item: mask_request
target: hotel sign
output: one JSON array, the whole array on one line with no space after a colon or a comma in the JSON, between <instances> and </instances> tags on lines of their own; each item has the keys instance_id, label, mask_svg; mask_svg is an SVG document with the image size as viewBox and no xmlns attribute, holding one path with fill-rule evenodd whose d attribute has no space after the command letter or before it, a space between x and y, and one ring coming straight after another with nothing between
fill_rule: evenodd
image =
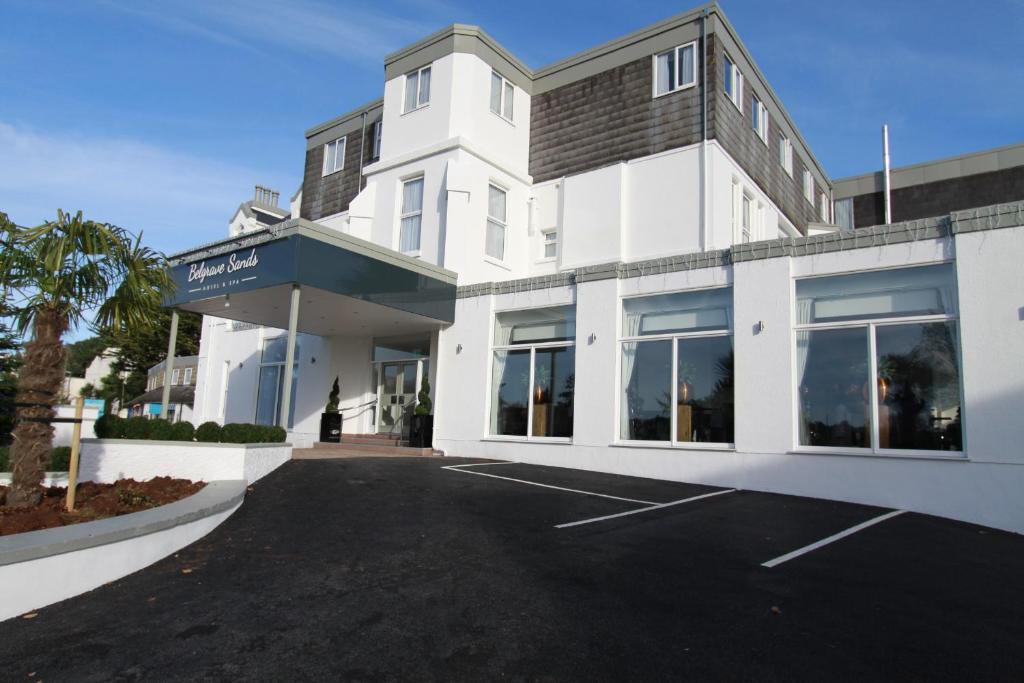
<instances>
[{"instance_id":1,"label":"hotel sign","mask_svg":"<svg viewBox=\"0 0 1024 683\"><path fill-rule=\"evenodd\" d=\"M243 247L233 251L174 266L171 272L176 285L171 305L206 299L227 294L263 288L294 281L294 245L291 237L261 244Z\"/></svg>"}]
</instances>

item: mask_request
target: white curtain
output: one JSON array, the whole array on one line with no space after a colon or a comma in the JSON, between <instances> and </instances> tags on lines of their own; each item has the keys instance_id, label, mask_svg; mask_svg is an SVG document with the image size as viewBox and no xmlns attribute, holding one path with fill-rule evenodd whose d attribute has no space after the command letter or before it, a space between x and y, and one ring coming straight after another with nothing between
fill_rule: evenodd
<instances>
[{"instance_id":1,"label":"white curtain","mask_svg":"<svg viewBox=\"0 0 1024 683\"><path fill-rule=\"evenodd\" d=\"M405 100L403 112L408 112L417 107L417 100L419 77L419 73L414 73L406 76L405 89Z\"/></svg>"},{"instance_id":2,"label":"white curtain","mask_svg":"<svg viewBox=\"0 0 1024 683\"><path fill-rule=\"evenodd\" d=\"M420 230L421 226L423 195L423 178L405 182L403 186L403 193L402 214L408 214L416 211L415 215L407 216L401 219L400 234L400 252L411 252L420 250Z\"/></svg>"},{"instance_id":3,"label":"white curtain","mask_svg":"<svg viewBox=\"0 0 1024 683\"><path fill-rule=\"evenodd\" d=\"M420 105L428 104L430 97L431 69L429 67L424 69L420 73L419 96L418 101Z\"/></svg>"},{"instance_id":4,"label":"white curtain","mask_svg":"<svg viewBox=\"0 0 1024 683\"><path fill-rule=\"evenodd\" d=\"M657 56L657 94L662 94L667 92L672 89L673 83L672 72L674 68L674 52L668 52Z\"/></svg>"},{"instance_id":5,"label":"white curtain","mask_svg":"<svg viewBox=\"0 0 1024 683\"><path fill-rule=\"evenodd\" d=\"M797 349L796 360L796 374L797 380L795 389L798 394L798 402L800 402L800 387L802 386L808 358L810 332L806 330L797 330L796 335L796 345ZM810 323L813 304L813 299L798 299L796 307L797 325ZM798 414L800 444L806 445L808 441L808 435L805 421L802 416Z\"/></svg>"},{"instance_id":6,"label":"white curtain","mask_svg":"<svg viewBox=\"0 0 1024 683\"><path fill-rule=\"evenodd\" d=\"M506 82L505 87L504 112L503 110L503 116L511 121L513 117L514 91L514 87L510 84Z\"/></svg>"},{"instance_id":7,"label":"white curtain","mask_svg":"<svg viewBox=\"0 0 1024 683\"><path fill-rule=\"evenodd\" d=\"M695 50L692 46L682 49L680 55L680 74L679 81L680 85L687 85L696 81L694 78L695 74L694 63Z\"/></svg>"},{"instance_id":8,"label":"white curtain","mask_svg":"<svg viewBox=\"0 0 1024 683\"><path fill-rule=\"evenodd\" d=\"M507 199L506 192L490 184L488 198L488 213L489 219L487 223L485 239L485 253L494 258L502 260L504 256L505 226L507 213Z\"/></svg>"},{"instance_id":9,"label":"white curtain","mask_svg":"<svg viewBox=\"0 0 1024 683\"><path fill-rule=\"evenodd\" d=\"M501 385L503 380L508 350L496 350L494 354L493 368L491 380L490 435L498 435L499 396ZM507 346L510 341L513 327L496 322L494 346Z\"/></svg>"},{"instance_id":10,"label":"white curtain","mask_svg":"<svg viewBox=\"0 0 1024 683\"><path fill-rule=\"evenodd\" d=\"M638 348L638 343L622 343L622 351L620 419L620 438L626 439L630 438L629 423L631 412L629 404L628 389L633 376ZM623 311L623 337L635 337L639 334L642 317L642 313L635 311Z\"/></svg>"},{"instance_id":11,"label":"white curtain","mask_svg":"<svg viewBox=\"0 0 1024 683\"><path fill-rule=\"evenodd\" d=\"M497 114L501 114L501 99L503 80L497 73L492 72L491 81L490 104L491 111Z\"/></svg>"}]
</instances>

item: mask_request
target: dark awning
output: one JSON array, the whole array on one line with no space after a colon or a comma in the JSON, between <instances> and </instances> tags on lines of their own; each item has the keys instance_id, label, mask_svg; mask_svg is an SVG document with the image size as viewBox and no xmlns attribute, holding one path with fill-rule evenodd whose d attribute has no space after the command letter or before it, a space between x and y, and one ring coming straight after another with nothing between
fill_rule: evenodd
<instances>
[{"instance_id":1,"label":"dark awning","mask_svg":"<svg viewBox=\"0 0 1024 683\"><path fill-rule=\"evenodd\" d=\"M184 404L193 407L195 390L194 386L172 386L170 390L170 398L169 403L174 404ZM158 387L132 399L126 402L125 405L133 405L143 403L160 403L162 400L163 387Z\"/></svg>"},{"instance_id":2,"label":"dark awning","mask_svg":"<svg viewBox=\"0 0 1024 683\"><path fill-rule=\"evenodd\" d=\"M286 328L291 285L299 285L303 291L298 330L315 334L398 333L439 327L454 322L456 273L300 218L241 236L174 255L169 261L177 289L166 304L173 307L260 325Z\"/></svg>"}]
</instances>

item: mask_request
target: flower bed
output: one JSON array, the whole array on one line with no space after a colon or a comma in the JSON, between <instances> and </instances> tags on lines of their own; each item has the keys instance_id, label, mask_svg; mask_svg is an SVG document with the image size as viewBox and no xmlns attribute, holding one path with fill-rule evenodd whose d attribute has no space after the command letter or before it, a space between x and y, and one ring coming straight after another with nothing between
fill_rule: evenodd
<instances>
[{"instance_id":1,"label":"flower bed","mask_svg":"<svg viewBox=\"0 0 1024 683\"><path fill-rule=\"evenodd\" d=\"M77 486L75 511L69 512L64 509L67 489L62 487L51 487L47 489L42 503L39 507L21 508L0 507L0 536L63 526L128 514L170 503L194 494L203 487L204 483L166 477L158 477L141 483L131 479L122 479L112 484L99 484L92 482L83 482ZM4 498L7 488L0 486L0 501Z\"/></svg>"}]
</instances>

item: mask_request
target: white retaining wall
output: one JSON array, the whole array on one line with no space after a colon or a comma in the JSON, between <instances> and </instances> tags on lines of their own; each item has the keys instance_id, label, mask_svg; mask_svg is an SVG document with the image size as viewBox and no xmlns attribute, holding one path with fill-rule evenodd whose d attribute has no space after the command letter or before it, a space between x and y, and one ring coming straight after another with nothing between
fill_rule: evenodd
<instances>
[{"instance_id":1,"label":"white retaining wall","mask_svg":"<svg viewBox=\"0 0 1024 683\"><path fill-rule=\"evenodd\" d=\"M244 480L248 483L256 481L291 459L292 444L222 444L164 441L108 439L83 439L79 475L79 480L111 483L124 478L146 480L159 476L167 476L195 481Z\"/></svg>"}]
</instances>

